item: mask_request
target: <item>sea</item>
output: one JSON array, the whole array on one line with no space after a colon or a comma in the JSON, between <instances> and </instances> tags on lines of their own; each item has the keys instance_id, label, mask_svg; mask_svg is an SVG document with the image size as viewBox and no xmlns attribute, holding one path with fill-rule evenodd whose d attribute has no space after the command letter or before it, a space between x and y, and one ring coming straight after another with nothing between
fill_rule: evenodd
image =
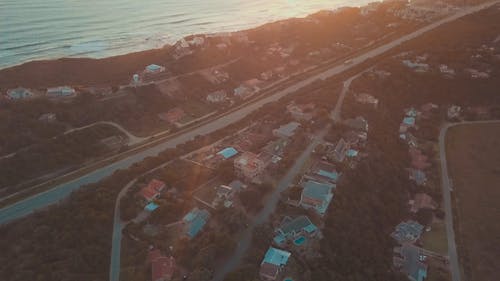
<instances>
[{"instance_id":1,"label":"sea","mask_svg":"<svg viewBox=\"0 0 500 281\"><path fill-rule=\"evenodd\" d=\"M303 17L320 10L332 10L345 6L361 6L375 0L200 0L0 0L0 69L34 60L68 57L84 57L99 58L162 47L166 44L171 44L183 37L188 35L242 30L258 26L265 23L293 17Z\"/></svg>"}]
</instances>

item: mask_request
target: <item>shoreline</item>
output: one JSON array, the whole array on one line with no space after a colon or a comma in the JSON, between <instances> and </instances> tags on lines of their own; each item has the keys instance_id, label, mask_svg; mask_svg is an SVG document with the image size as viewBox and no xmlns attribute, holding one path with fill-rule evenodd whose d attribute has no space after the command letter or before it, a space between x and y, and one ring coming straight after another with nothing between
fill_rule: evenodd
<instances>
[{"instance_id":1,"label":"shoreline","mask_svg":"<svg viewBox=\"0 0 500 281\"><path fill-rule=\"evenodd\" d=\"M144 52L158 50L162 49L166 47L175 45L178 41L188 37L197 36L208 36L219 33L234 33L243 32L259 28L268 24L296 19L304 19L319 13L325 12L334 12L346 8L360 8L365 6L368 4L353 5L350 3L345 6L340 6L332 9L324 8L299 16L288 16L281 18L270 18L264 21L257 20L255 23L247 23L243 24L239 27L230 27L221 25L217 32L209 33L201 33L193 32L182 35L173 36L167 40L161 40L164 42L157 42L163 46L157 47L146 46L143 48L134 49L115 47L117 49L124 49L112 54L105 54L114 48L105 49L98 51L91 51L87 53L95 53L95 55L83 56L77 54L65 56L52 56L42 57L30 60L15 63L3 66L0 66L0 72L12 68L21 66L32 63L58 60L65 59L87 59L98 60L107 59L115 57ZM147 41L150 39L154 39L153 36L149 36L140 41ZM382 2L382 0L374 0L371 2ZM163 35L167 37L171 35ZM99 55L100 52L103 55Z\"/></svg>"}]
</instances>

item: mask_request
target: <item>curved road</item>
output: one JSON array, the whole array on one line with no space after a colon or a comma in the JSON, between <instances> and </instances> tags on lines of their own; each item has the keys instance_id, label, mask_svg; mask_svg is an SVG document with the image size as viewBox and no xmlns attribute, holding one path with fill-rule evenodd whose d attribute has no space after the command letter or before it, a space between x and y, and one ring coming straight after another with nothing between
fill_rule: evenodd
<instances>
[{"instance_id":1,"label":"curved road","mask_svg":"<svg viewBox=\"0 0 500 281\"><path fill-rule=\"evenodd\" d=\"M500 123L500 120L494 120L492 121L476 121L456 123L450 123L446 124L441 128L439 138L439 144L441 165L442 189L445 212L445 220L448 244L448 251L452 281L461 281L461 270L456 247L455 232L453 226L452 201L451 196L452 186L450 182L446 157L446 135L449 128L462 125L496 123Z\"/></svg>"},{"instance_id":2,"label":"curved road","mask_svg":"<svg viewBox=\"0 0 500 281\"><path fill-rule=\"evenodd\" d=\"M71 129L63 133L65 135L70 133L88 128L97 125L107 125L112 126L116 128L128 137L128 144L130 145L134 145L142 142L148 139L147 138L139 137L138 137L132 134L127 130L120 125L114 122L106 121L100 121L88 125L76 128Z\"/></svg>"},{"instance_id":3,"label":"curved road","mask_svg":"<svg viewBox=\"0 0 500 281\"><path fill-rule=\"evenodd\" d=\"M352 59L352 63L348 65L343 64L335 66L323 72L307 78L273 94L263 98L245 107L230 113L185 133L171 138L162 143L133 155L91 172L74 180L59 185L49 190L18 202L12 205L5 207L0 210L0 224L4 224L8 222L27 215L38 209L46 207L57 202L66 197L73 191L84 185L97 182L104 178L109 176L115 171L119 169L125 169L129 167L133 164L141 161L148 157L157 155L162 151L169 148L174 148L178 145L188 141L199 135L205 135L239 121L252 112L266 104L275 101L300 89L320 79L326 79L346 71L364 62L369 59L385 53L405 42L413 39L444 24L455 20L466 15L471 14L491 6L499 0L468 8L461 11L456 14L431 24L391 42L366 52L366 53Z\"/></svg>"}]
</instances>

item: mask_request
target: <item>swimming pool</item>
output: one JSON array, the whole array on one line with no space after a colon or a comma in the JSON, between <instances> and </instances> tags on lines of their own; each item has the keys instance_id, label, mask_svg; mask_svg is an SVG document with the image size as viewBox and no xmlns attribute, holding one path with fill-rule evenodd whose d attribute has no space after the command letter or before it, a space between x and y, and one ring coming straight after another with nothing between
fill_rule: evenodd
<instances>
[{"instance_id":1,"label":"swimming pool","mask_svg":"<svg viewBox=\"0 0 500 281\"><path fill-rule=\"evenodd\" d=\"M294 240L294 244L298 246L299 246L303 245L306 241L306 238L303 236L300 237Z\"/></svg>"}]
</instances>

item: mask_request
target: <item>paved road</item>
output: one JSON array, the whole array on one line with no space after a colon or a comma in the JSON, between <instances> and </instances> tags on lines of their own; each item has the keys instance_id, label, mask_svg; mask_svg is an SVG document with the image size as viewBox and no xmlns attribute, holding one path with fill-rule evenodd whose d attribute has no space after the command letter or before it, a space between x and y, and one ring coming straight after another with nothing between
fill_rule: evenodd
<instances>
[{"instance_id":1,"label":"paved road","mask_svg":"<svg viewBox=\"0 0 500 281\"><path fill-rule=\"evenodd\" d=\"M97 125L107 125L115 127L128 137L128 144L130 145L134 145L142 142L148 139L146 138L138 137L132 134L127 130L120 125L114 122L106 121L100 121L85 126L71 129L63 133L65 134L65 135L70 133L88 128Z\"/></svg>"},{"instance_id":2,"label":"paved road","mask_svg":"<svg viewBox=\"0 0 500 281\"><path fill-rule=\"evenodd\" d=\"M4 224L15 219L25 216L38 209L44 208L65 198L73 191L84 185L97 182L104 178L109 176L118 169L125 169L136 163L145 159L146 157L155 156L166 149L171 148L188 141L199 135L205 135L239 121L246 116L266 104L275 101L308 85L320 79L326 79L346 71L362 63L368 59L381 55L407 41L415 38L446 23L453 21L468 14L476 12L499 2L498 0L491 3L488 3L466 9L456 14L431 24L416 31L391 42L371 50L360 56L353 58L351 64L335 66L323 72L296 83L284 89L237 110L187 132L169 139L155 146L96 170L71 181L59 185L45 192L33 196L1 209L0 212L0 224Z\"/></svg>"},{"instance_id":3,"label":"paved road","mask_svg":"<svg viewBox=\"0 0 500 281\"><path fill-rule=\"evenodd\" d=\"M130 182L122 189L118 195L115 203L114 216L114 220L112 238L112 245L110 262L109 281L119 281L120 268L121 262L121 248L122 232L124 227L127 223L121 220L120 208L120 204L121 200L127 193L130 188L135 184L137 179Z\"/></svg>"},{"instance_id":4,"label":"paved road","mask_svg":"<svg viewBox=\"0 0 500 281\"><path fill-rule=\"evenodd\" d=\"M341 121L341 109L345 98L350 88L351 83L363 73L364 73L364 71L350 78L343 83L343 88L339 96L338 100L334 109L331 114L331 116L332 120L336 123Z\"/></svg>"},{"instance_id":5,"label":"paved road","mask_svg":"<svg viewBox=\"0 0 500 281\"><path fill-rule=\"evenodd\" d=\"M500 120L495 120L493 121L480 121L472 122L450 123L446 124L441 128L439 138L439 143L441 166L442 186L442 190L444 202L445 214L445 221L448 244L448 251L452 281L460 281L462 276L456 246L455 233L453 225L453 220L451 194L452 187L448 172L448 167L446 157L446 135L450 127L472 124L477 124L500 123Z\"/></svg>"},{"instance_id":6,"label":"paved road","mask_svg":"<svg viewBox=\"0 0 500 281\"><path fill-rule=\"evenodd\" d=\"M288 188L293 183L296 176L301 173L302 168L309 157L313 150L326 134L330 128L330 126L328 126L312 141L296 160L293 166L289 170L285 176L281 179L276 188L267 200L263 208L245 230L241 237L238 240L239 242L232 256L220 270L216 272L212 281L222 281L227 274L235 270L240 265L241 261L251 244L252 240L252 234L256 226L260 225L266 222L271 214L274 213L276 207L280 199L280 194Z\"/></svg>"}]
</instances>

